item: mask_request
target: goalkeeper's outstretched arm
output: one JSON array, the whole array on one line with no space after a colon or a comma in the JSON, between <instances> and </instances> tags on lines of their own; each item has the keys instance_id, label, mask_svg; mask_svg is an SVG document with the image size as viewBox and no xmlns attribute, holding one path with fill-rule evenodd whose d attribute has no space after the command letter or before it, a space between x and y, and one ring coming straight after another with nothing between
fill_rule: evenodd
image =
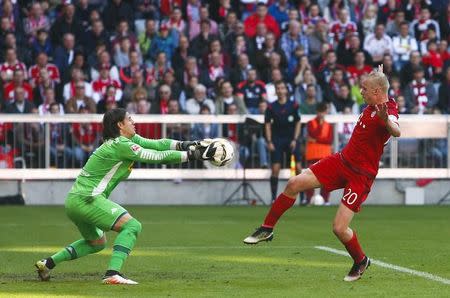
<instances>
[{"instance_id":1,"label":"goalkeeper's outstretched arm","mask_svg":"<svg viewBox=\"0 0 450 298\"><path fill-rule=\"evenodd\" d=\"M146 149L152 149L158 151L174 150L179 151L187 151L194 148L192 147L201 146L205 147L211 143L211 140L193 141L179 141L171 139L148 139L136 134L130 139L135 143Z\"/></svg>"}]
</instances>

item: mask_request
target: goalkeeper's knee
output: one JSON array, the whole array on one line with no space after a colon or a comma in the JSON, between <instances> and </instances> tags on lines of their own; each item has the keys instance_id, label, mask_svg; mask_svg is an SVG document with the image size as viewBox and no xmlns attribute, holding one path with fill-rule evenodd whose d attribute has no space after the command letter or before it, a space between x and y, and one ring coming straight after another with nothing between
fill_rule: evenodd
<instances>
[{"instance_id":1,"label":"goalkeeper's knee","mask_svg":"<svg viewBox=\"0 0 450 298\"><path fill-rule=\"evenodd\" d=\"M133 234L136 238L141 233L142 229L142 225L139 221L134 218L129 219L123 226L122 224L122 231L126 231L131 234Z\"/></svg>"}]
</instances>

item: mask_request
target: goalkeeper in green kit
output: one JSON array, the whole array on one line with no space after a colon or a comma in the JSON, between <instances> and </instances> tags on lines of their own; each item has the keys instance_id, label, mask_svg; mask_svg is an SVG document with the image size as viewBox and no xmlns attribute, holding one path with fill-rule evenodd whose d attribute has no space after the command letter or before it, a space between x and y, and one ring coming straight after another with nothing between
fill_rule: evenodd
<instances>
[{"instance_id":1,"label":"goalkeeper in green kit","mask_svg":"<svg viewBox=\"0 0 450 298\"><path fill-rule=\"evenodd\" d=\"M74 242L50 257L39 261L35 264L40 279L46 281L50 279L50 271L61 262L73 260L91 254L96 253L105 248L106 242L105 232L112 230L118 232L113 247L112 255L106 272L103 278L103 284L138 284L134 281L126 278L120 273L123 264L133 248L141 229L141 223L130 215L123 207L109 200L108 197L117 185L128 177L135 161L156 164L171 164L187 162L193 160L209 160L214 157L215 149L206 141L177 141L168 139L152 140L143 138L135 133L134 123L129 114L123 109L113 109L105 114L103 118L103 136L104 142L91 156L79 174L65 201L65 211L70 220L76 225L81 234L82 238Z\"/></svg>"}]
</instances>

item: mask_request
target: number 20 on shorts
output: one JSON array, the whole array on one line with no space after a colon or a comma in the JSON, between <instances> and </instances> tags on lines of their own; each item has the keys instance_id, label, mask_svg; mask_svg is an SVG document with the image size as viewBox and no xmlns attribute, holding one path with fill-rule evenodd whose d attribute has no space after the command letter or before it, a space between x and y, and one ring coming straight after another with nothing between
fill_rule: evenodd
<instances>
[{"instance_id":1,"label":"number 20 on shorts","mask_svg":"<svg viewBox=\"0 0 450 298\"><path fill-rule=\"evenodd\" d=\"M357 200L358 196L354 191L353 193L350 187L344 196L343 196L342 200L347 202L347 204L352 205Z\"/></svg>"}]
</instances>

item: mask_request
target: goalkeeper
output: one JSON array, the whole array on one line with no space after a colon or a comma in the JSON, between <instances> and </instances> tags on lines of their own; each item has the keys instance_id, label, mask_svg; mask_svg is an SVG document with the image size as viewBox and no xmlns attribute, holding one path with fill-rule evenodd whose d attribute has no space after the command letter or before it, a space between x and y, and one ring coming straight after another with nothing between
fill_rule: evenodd
<instances>
[{"instance_id":1,"label":"goalkeeper","mask_svg":"<svg viewBox=\"0 0 450 298\"><path fill-rule=\"evenodd\" d=\"M167 139L153 140L143 138L136 134L133 120L126 110L118 108L108 111L103 118L103 136L104 142L91 156L81 171L65 200L65 210L68 217L77 227L83 237L53 255L36 263L38 275L41 280L46 281L50 279L50 271L61 262L73 260L91 254L96 253L105 248L106 242L105 232L112 230L118 232L113 247L112 255L106 272L103 278L103 284L138 284L134 281L126 278L119 272L134 246L141 229L141 223L130 215L123 207L109 200L108 197L117 185L128 177L135 161L156 164L170 164L187 162L193 160L210 160L216 152L207 141L188 141L184 142Z\"/></svg>"}]
</instances>

